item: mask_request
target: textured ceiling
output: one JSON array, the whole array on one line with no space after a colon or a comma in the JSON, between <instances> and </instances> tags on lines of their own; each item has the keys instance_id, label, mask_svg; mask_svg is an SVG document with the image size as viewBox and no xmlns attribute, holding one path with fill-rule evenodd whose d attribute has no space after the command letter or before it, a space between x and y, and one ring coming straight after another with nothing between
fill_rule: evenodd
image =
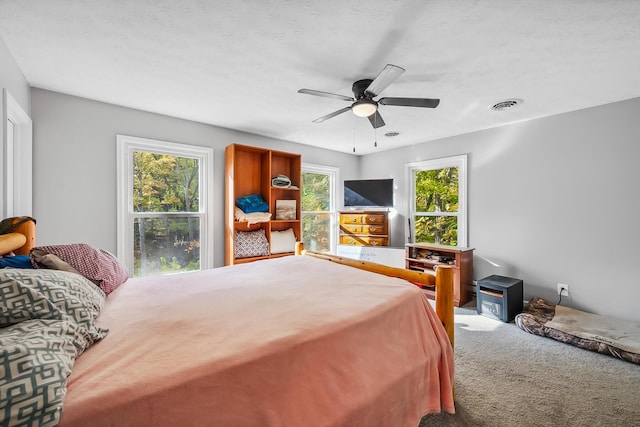
<instances>
[{"instance_id":1,"label":"textured ceiling","mask_svg":"<svg viewBox=\"0 0 640 427\"><path fill-rule=\"evenodd\" d=\"M369 0L365 1L203 0L0 0L0 33L31 86L191 120L350 153L355 145L357 154L389 149L640 96L640 1L629 0L419 1ZM380 106L386 125L375 132L367 120L348 112L316 125L312 120L349 105L341 100L297 94L302 87L351 96L351 84L356 80L375 77L388 62L407 69L381 96L441 98L438 109ZM523 98L522 106L499 112L489 110L490 105L507 98ZM396 131L400 135L389 139L384 133Z\"/></svg>"}]
</instances>

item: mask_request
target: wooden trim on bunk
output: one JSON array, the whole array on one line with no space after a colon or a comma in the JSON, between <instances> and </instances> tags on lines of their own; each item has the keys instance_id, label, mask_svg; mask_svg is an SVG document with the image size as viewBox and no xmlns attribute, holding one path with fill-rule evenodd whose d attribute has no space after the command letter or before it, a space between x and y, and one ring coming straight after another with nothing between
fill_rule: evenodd
<instances>
[{"instance_id":1,"label":"wooden trim on bunk","mask_svg":"<svg viewBox=\"0 0 640 427\"><path fill-rule=\"evenodd\" d=\"M304 250L304 246L302 242L296 242L296 255L305 255L314 257L389 276L403 279L415 283L424 284L430 286L435 286L436 292L435 298L436 313L443 324L453 348L454 342L454 319L453 286L453 268L445 265L437 267L435 275L423 272L387 266L371 262L353 259L330 254Z\"/></svg>"}]
</instances>

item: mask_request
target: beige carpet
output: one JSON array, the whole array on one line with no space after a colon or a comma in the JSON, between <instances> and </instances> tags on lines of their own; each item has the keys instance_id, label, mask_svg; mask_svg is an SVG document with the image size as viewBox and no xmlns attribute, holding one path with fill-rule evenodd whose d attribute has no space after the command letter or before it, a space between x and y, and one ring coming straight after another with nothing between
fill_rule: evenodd
<instances>
[{"instance_id":1,"label":"beige carpet","mask_svg":"<svg viewBox=\"0 0 640 427\"><path fill-rule=\"evenodd\" d=\"M560 342L526 333L512 323L505 324L476 314L475 304L456 309L455 318L456 346L455 350L456 370L456 414L429 415L422 420L419 427L434 426L617 426L640 426L640 366L608 356L576 348Z\"/></svg>"}]
</instances>

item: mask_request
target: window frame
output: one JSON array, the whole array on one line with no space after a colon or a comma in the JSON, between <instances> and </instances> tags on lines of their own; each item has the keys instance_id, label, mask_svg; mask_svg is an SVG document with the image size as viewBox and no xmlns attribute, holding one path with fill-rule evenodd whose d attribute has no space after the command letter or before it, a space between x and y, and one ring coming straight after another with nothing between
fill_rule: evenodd
<instances>
[{"instance_id":1,"label":"window frame","mask_svg":"<svg viewBox=\"0 0 640 427\"><path fill-rule=\"evenodd\" d=\"M405 238L410 242L415 243L415 222L414 218L419 215L422 216L453 216L457 217L457 247L467 247L468 241L467 218L467 154L427 160L409 163L406 164L406 179L408 183L408 207L410 228L408 226ZM458 167L458 212L416 212L416 203L415 172L429 170L442 169L448 167Z\"/></svg>"},{"instance_id":2,"label":"window frame","mask_svg":"<svg viewBox=\"0 0 640 427\"><path fill-rule=\"evenodd\" d=\"M214 163L213 148L123 135L116 135L117 153L117 257L130 271L134 272L134 231L133 226L135 218L142 218L172 216L191 216L200 218L200 270L213 268L214 260L213 202L214 198L213 189L214 177L213 173ZM136 151L142 151L165 155L194 158L199 160L199 212L148 213L133 212L133 158Z\"/></svg>"},{"instance_id":3,"label":"window frame","mask_svg":"<svg viewBox=\"0 0 640 427\"><path fill-rule=\"evenodd\" d=\"M336 167L306 163L302 163L301 169L301 173L312 173L328 175L330 178L330 208L329 212L330 216L330 253L335 253L337 249L338 239L338 214L339 210L338 205L338 185L340 173L340 169ZM301 224L302 226L302 217L305 213L310 214L315 214L326 213L327 211L305 211L301 210ZM301 240L304 241L304 236L301 236ZM301 226L301 233L303 233L303 230Z\"/></svg>"},{"instance_id":4,"label":"window frame","mask_svg":"<svg viewBox=\"0 0 640 427\"><path fill-rule=\"evenodd\" d=\"M2 138L3 147L0 153L0 163L3 167L0 179L0 185L3 195L1 202L0 209L3 217L24 216L32 216L33 203L32 188L33 176L32 153L33 137L32 120L7 89L3 89L3 126L4 130ZM12 126L7 126L10 121Z\"/></svg>"}]
</instances>

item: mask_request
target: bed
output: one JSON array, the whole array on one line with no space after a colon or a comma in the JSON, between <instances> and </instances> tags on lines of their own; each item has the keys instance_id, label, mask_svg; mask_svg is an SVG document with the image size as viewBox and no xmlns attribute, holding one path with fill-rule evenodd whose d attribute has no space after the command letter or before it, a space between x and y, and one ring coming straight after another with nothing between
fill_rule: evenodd
<instances>
[{"instance_id":1,"label":"bed","mask_svg":"<svg viewBox=\"0 0 640 427\"><path fill-rule=\"evenodd\" d=\"M306 256L292 256L178 275L129 279L104 298L104 302L93 301L87 317L96 321L86 329L89 343L75 356L69 376L57 390L62 392L61 413L53 411L41 425L79 426L190 425L251 426L417 426L424 415L443 411L454 414L453 385L454 375L452 341L446 333L453 328L453 310L445 300L436 302L445 326L419 288L406 280L365 270L370 269L393 276L402 275L405 270L307 252ZM451 272L443 268L438 278L411 275L410 281L450 284ZM46 274L78 281L83 277L74 272L50 270Z\"/></svg>"}]
</instances>

